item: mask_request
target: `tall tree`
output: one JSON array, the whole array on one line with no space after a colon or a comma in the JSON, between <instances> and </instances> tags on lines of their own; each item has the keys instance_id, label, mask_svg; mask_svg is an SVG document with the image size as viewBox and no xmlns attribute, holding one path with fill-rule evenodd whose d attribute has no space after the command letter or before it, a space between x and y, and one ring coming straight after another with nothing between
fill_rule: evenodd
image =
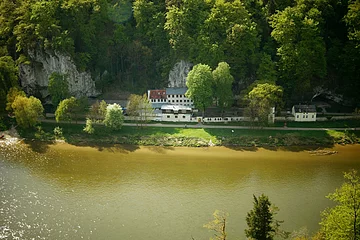
<instances>
[{"instance_id":1,"label":"tall tree","mask_svg":"<svg viewBox=\"0 0 360 240\"><path fill-rule=\"evenodd\" d=\"M279 63L280 79L279 84L283 86L287 97L301 99L307 95L311 95L311 91L313 87L320 85L326 73L325 44L320 32L320 22L322 22L321 13L317 7L311 2L302 1L298 0L296 6L287 8L274 14L271 19L273 30L271 34L274 39L278 42L279 46L277 50L277 54L280 58Z\"/></svg>"},{"instance_id":2,"label":"tall tree","mask_svg":"<svg viewBox=\"0 0 360 240\"><path fill-rule=\"evenodd\" d=\"M187 77L186 86L187 84L188 89L185 95L194 102L195 107L199 109L203 112L204 117L204 110L212 104L212 98L213 94L212 90L213 82L213 77L211 69L208 65L200 64L196 64L193 68L189 73Z\"/></svg>"},{"instance_id":3,"label":"tall tree","mask_svg":"<svg viewBox=\"0 0 360 240\"><path fill-rule=\"evenodd\" d=\"M322 220L320 224L322 226L321 230L324 234L326 239L332 240L339 239L346 239L355 240L360 239L360 178L355 170L349 171L351 172L344 173L345 183L344 182L340 189L336 189L335 193L329 194L327 197L337 203L336 207L329 208L322 213Z\"/></svg>"},{"instance_id":4,"label":"tall tree","mask_svg":"<svg viewBox=\"0 0 360 240\"><path fill-rule=\"evenodd\" d=\"M259 240L269 240L273 239L276 230L273 225L274 221L273 214L271 210L271 203L268 198L268 197L263 194L258 197L254 196L254 206L252 210L247 214L246 221L249 229L245 229L245 233L248 238Z\"/></svg>"},{"instance_id":5,"label":"tall tree","mask_svg":"<svg viewBox=\"0 0 360 240\"><path fill-rule=\"evenodd\" d=\"M348 10L348 11L345 17L345 21L349 29L348 34L349 39L356 41L359 45L360 43L360 1L358 0L351 0L353 1L349 1Z\"/></svg>"},{"instance_id":6,"label":"tall tree","mask_svg":"<svg viewBox=\"0 0 360 240\"><path fill-rule=\"evenodd\" d=\"M228 64L225 62L220 62L215 70L212 72L214 81L214 96L216 100L218 106L223 110L225 108L231 107L232 102L233 104L234 97L233 99L232 85L234 81L234 79L230 72L230 68Z\"/></svg>"},{"instance_id":7,"label":"tall tree","mask_svg":"<svg viewBox=\"0 0 360 240\"><path fill-rule=\"evenodd\" d=\"M247 110L250 118L254 120L257 117L261 123L267 123L268 119L268 115L270 114L270 108L274 107L281 104L283 92L282 87L267 83L262 84L258 84L250 91L246 97L246 99L249 103Z\"/></svg>"},{"instance_id":8,"label":"tall tree","mask_svg":"<svg viewBox=\"0 0 360 240\"><path fill-rule=\"evenodd\" d=\"M139 95L131 94L129 98L129 99L126 111L127 114L135 119L141 126L147 122L151 120L153 113L154 109L153 111L152 105L148 98L146 94L142 95L143 96Z\"/></svg>"},{"instance_id":9,"label":"tall tree","mask_svg":"<svg viewBox=\"0 0 360 240\"><path fill-rule=\"evenodd\" d=\"M54 72L49 76L49 81L48 90L51 96L52 102L55 107L58 106L59 102L69 97L70 97L69 88L68 83L67 76L56 72Z\"/></svg>"},{"instance_id":10,"label":"tall tree","mask_svg":"<svg viewBox=\"0 0 360 240\"><path fill-rule=\"evenodd\" d=\"M42 105L40 100L32 96L28 98L23 96L17 96L12 104L12 109L14 110L14 114L17 122L20 127L27 128L34 126L38 122L38 118L42 116L43 114L44 109Z\"/></svg>"}]
</instances>

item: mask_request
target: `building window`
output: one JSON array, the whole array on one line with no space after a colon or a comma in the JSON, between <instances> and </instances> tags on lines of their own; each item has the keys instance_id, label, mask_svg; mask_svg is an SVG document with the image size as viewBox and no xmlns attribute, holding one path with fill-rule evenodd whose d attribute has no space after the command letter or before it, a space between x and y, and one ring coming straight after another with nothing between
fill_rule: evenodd
<instances>
[{"instance_id":1,"label":"building window","mask_svg":"<svg viewBox=\"0 0 360 240\"><path fill-rule=\"evenodd\" d=\"M179 102L179 100L176 100L176 102Z\"/></svg>"},{"instance_id":2,"label":"building window","mask_svg":"<svg viewBox=\"0 0 360 240\"><path fill-rule=\"evenodd\" d=\"M297 118L299 118L299 115L297 115Z\"/></svg>"},{"instance_id":3,"label":"building window","mask_svg":"<svg viewBox=\"0 0 360 240\"><path fill-rule=\"evenodd\" d=\"M178 118L177 114L176 116L175 114L175 118Z\"/></svg>"},{"instance_id":4,"label":"building window","mask_svg":"<svg viewBox=\"0 0 360 240\"><path fill-rule=\"evenodd\" d=\"M185 118L184 114L183 117L184 118Z\"/></svg>"},{"instance_id":5,"label":"building window","mask_svg":"<svg viewBox=\"0 0 360 240\"><path fill-rule=\"evenodd\" d=\"M170 118L169 114L168 116L167 114L167 118Z\"/></svg>"},{"instance_id":6,"label":"building window","mask_svg":"<svg viewBox=\"0 0 360 240\"><path fill-rule=\"evenodd\" d=\"M312 118L314 118L314 115L312 115Z\"/></svg>"},{"instance_id":7,"label":"building window","mask_svg":"<svg viewBox=\"0 0 360 240\"><path fill-rule=\"evenodd\" d=\"M182 100L179 101L182 102Z\"/></svg>"},{"instance_id":8,"label":"building window","mask_svg":"<svg viewBox=\"0 0 360 240\"><path fill-rule=\"evenodd\" d=\"M174 100L171 101L174 102Z\"/></svg>"}]
</instances>

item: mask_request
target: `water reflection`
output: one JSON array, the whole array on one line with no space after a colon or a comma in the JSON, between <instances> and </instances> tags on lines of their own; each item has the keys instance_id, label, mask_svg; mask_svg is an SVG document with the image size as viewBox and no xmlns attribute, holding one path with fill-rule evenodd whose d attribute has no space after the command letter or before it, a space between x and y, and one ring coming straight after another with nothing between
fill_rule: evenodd
<instances>
[{"instance_id":1,"label":"water reflection","mask_svg":"<svg viewBox=\"0 0 360 240\"><path fill-rule=\"evenodd\" d=\"M241 151L222 148L174 148L148 147L135 150L125 146L105 146L100 150L92 146L78 147L65 144L47 145L46 152L36 151L32 145L20 144L4 147L0 151L0 183L1 189L0 236L23 239L153 239L189 239L193 236L198 239L208 238L209 233L201 226L210 220L212 212L216 209L221 209L230 213L228 228L229 239L244 238L245 215L252 206L252 194L266 193L280 209L279 218L285 221L284 227L288 230L298 229L306 225L312 231L316 230L320 212L331 203L324 196L331 192L342 183L342 172L354 168L359 168L359 146L337 147L338 155L315 157L304 151L275 151L271 150Z\"/></svg>"}]
</instances>

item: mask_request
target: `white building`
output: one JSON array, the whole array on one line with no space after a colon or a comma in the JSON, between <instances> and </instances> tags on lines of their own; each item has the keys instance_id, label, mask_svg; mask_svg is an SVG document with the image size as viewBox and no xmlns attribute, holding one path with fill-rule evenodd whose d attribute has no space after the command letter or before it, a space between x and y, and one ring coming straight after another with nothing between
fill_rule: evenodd
<instances>
[{"instance_id":1,"label":"white building","mask_svg":"<svg viewBox=\"0 0 360 240\"><path fill-rule=\"evenodd\" d=\"M167 103L173 105L178 105L187 106L191 108L193 107L193 101L185 96L185 94L187 90L187 88L167 88L165 89L167 98Z\"/></svg>"},{"instance_id":2,"label":"white building","mask_svg":"<svg viewBox=\"0 0 360 240\"><path fill-rule=\"evenodd\" d=\"M189 122L191 121L192 109L191 107L179 105L164 105L161 107L162 115L162 121L181 122Z\"/></svg>"},{"instance_id":3,"label":"white building","mask_svg":"<svg viewBox=\"0 0 360 240\"><path fill-rule=\"evenodd\" d=\"M292 108L292 114L294 115L295 121L302 122L309 122L316 121L316 109L315 105L294 105Z\"/></svg>"}]
</instances>

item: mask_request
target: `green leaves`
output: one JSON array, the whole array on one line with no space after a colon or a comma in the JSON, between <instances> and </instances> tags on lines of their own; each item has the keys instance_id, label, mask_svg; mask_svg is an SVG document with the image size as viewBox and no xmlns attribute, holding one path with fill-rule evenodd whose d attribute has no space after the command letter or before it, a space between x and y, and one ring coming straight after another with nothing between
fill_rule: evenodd
<instances>
[{"instance_id":1,"label":"green leaves","mask_svg":"<svg viewBox=\"0 0 360 240\"><path fill-rule=\"evenodd\" d=\"M234 81L234 79L230 72L230 68L228 64L225 62L220 62L217 67L212 73L214 81L214 96L217 101L217 105L221 108L223 109L224 108L231 107L233 100L232 85Z\"/></svg>"},{"instance_id":2,"label":"green leaves","mask_svg":"<svg viewBox=\"0 0 360 240\"><path fill-rule=\"evenodd\" d=\"M52 102L54 106L57 106L61 100L62 100L69 97L70 96L67 78L67 76L56 72L54 72L49 76L49 81L48 90L51 96Z\"/></svg>"},{"instance_id":3,"label":"green leaves","mask_svg":"<svg viewBox=\"0 0 360 240\"><path fill-rule=\"evenodd\" d=\"M105 126L110 128L114 130L118 130L121 129L124 119L124 118L121 106L115 103L113 104L109 104L107 107L107 109L104 121Z\"/></svg>"},{"instance_id":4,"label":"green leaves","mask_svg":"<svg viewBox=\"0 0 360 240\"><path fill-rule=\"evenodd\" d=\"M195 107L203 111L212 104L213 91L212 87L213 83L213 77L211 69L208 65L200 64L196 64L193 68L189 73L187 79L186 86L187 84L188 89L185 95L189 98L193 100Z\"/></svg>"},{"instance_id":5,"label":"green leaves","mask_svg":"<svg viewBox=\"0 0 360 240\"><path fill-rule=\"evenodd\" d=\"M258 84L247 94L246 98L249 102L247 109L247 115L254 121L256 117L261 122L265 124L267 123L270 112L270 108L274 107L281 104L282 102L283 91L281 87L273 84L267 83Z\"/></svg>"},{"instance_id":6,"label":"green leaves","mask_svg":"<svg viewBox=\"0 0 360 240\"><path fill-rule=\"evenodd\" d=\"M329 194L327 197L337 203L335 207L327 209L322 214L322 220L320 224L322 226L321 230L324 234L326 239L332 240L339 239L359 239L360 235L360 179L355 170L353 170L347 173L344 173L345 183L338 189L336 189L335 193Z\"/></svg>"},{"instance_id":7,"label":"green leaves","mask_svg":"<svg viewBox=\"0 0 360 240\"><path fill-rule=\"evenodd\" d=\"M71 122L74 117L76 116L78 108L78 104L79 105L77 100L75 97L71 97L63 100L59 103L57 108L55 112L55 118L57 122L62 121L67 121Z\"/></svg>"},{"instance_id":8,"label":"green leaves","mask_svg":"<svg viewBox=\"0 0 360 240\"><path fill-rule=\"evenodd\" d=\"M268 198L268 197L263 194L258 197L254 196L254 206L252 210L247 214L246 220L248 227L245 231L246 236L252 239L263 240L272 240L275 233L275 229L273 226L274 219L273 218L273 214L271 211L271 203Z\"/></svg>"},{"instance_id":9,"label":"green leaves","mask_svg":"<svg viewBox=\"0 0 360 240\"><path fill-rule=\"evenodd\" d=\"M32 96L28 98L20 95L21 96L17 96L12 104L12 109L14 110L14 114L18 125L23 128L27 128L32 127L38 122L38 118L43 114L44 109L42 105L40 100Z\"/></svg>"},{"instance_id":10,"label":"green leaves","mask_svg":"<svg viewBox=\"0 0 360 240\"><path fill-rule=\"evenodd\" d=\"M299 1L295 7L288 7L282 11L272 16L271 23L274 29L271 34L279 44L277 52L280 58L279 63L280 78L281 78L280 84L284 86L286 91L290 94L303 95L311 90L311 88L320 84L326 73L325 44L323 39L320 34L320 28L319 24L322 20L320 11L313 5L306 5Z\"/></svg>"}]
</instances>

